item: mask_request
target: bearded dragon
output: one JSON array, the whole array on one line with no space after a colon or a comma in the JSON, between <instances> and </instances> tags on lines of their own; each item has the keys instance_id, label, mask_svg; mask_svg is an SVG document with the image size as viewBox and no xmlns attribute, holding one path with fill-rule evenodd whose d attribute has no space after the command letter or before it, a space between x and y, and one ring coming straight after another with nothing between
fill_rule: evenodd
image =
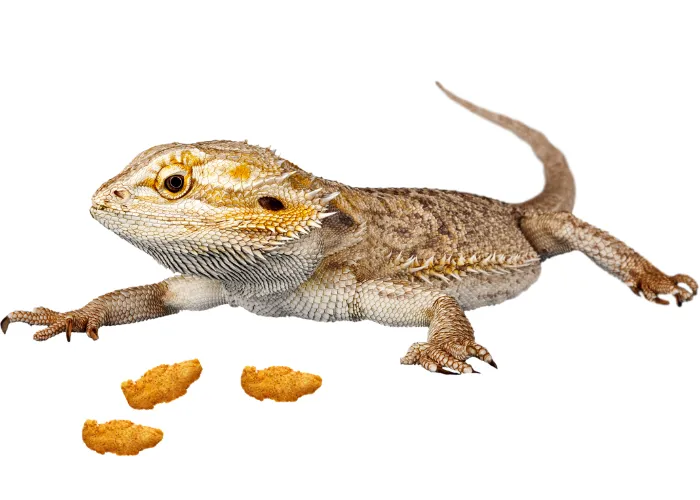
<instances>
[{"instance_id":1,"label":"bearded dragon","mask_svg":"<svg viewBox=\"0 0 700 500\"><path fill-rule=\"evenodd\" d=\"M159 283L114 291L97 298L81 308L63 314L44 308L10 313L1 323L3 333L13 321L47 326L33 337L43 341L64 331L70 342L72 332L83 332L96 341L99 327L137 322L188 310L203 310L226 304L266 316L295 316L318 321L369 320L391 326L428 327L427 341L412 344L400 362L440 373L475 373L468 361L473 357L497 367L489 351L478 343L464 311L500 303L519 295L537 280L544 259L578 250L641 296L658 304L669 304L661 295L672 295L680 306L698 293L697 282L683 273L669 277L621 241L572 215L575 195L574 181L563 154L541 133L511 118L483 109L451 93L437 83L448 97L472 112L508 130L529 144L545 167L544 191L527 202L512 204L476 195L444 190L391 188L355 188L311 175L269 149L242 142L215 141L186 144L174 143L156 146L139 154L122 172L102 185L93 195L91 213L97 221L177 274Z\"/></svg>"}]
</instances>

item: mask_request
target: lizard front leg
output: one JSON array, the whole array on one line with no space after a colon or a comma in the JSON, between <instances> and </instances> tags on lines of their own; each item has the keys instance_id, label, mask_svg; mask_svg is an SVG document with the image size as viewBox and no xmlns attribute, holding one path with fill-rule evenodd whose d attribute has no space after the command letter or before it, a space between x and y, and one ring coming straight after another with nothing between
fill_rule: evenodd
<instances>
[{"instance_id":1,"label":"lizard front leg","mask_svg":"<svg viewBox=\"0 0 700 500\"><path fill-rule=\"evenodd\" d=\"M0 325L5 334L10 323L21 322L33 325L43 325L48 327L34 334L34 340L46 340L64 331L69 342L72 332L86 332L88 336L94 340L98 340L98 329L103 326L109 326L133 323L176 313L182 310L203 310L226 303L226 296L224 288L220 282L203 278L184 276L176 276L158 283L114 291L96 298L80 309L63 313L40 307L30 311L14 311L3 319Z\"/></svg>"},{"instance_id":2,"label":"lizard front leg","mask_svg":"<svg viewBox=\"0 0 700 500\"><path fill-rule=\"evenodd\" d=\"M674 296L679 307L685 302L690 301L698 292L698 284L692 277L682 274L670 276L663 273L642 256L622 242L606 232L591 225L566 212L548 213L528 214L521 219L521 229L528 240L544 258L576 250L580 251L594 261L597 265L622 281L636 294L640 294L645 298L656 303L667 305L668 301L658 296L666 294Z\"/></svg>"},{"instance_id":3,"label":"lizard front leg","mask_svg":"<svg viewBox=\"0 0 700 500\"><path fill-rule=\"evenodd\" d=\"M361 317L392 326L429 326L427 342L415 342L401 360L401 364L419 364L428 371L443 373L479 373L466 361L470 358L477 358L497 368L497 366L487 349L475 342L474 331L472 327L455 298L438 289L434 289L425 285L402 281L382 280L367 282L358 287L357 304Z\"/></svg>"}]
</instances>

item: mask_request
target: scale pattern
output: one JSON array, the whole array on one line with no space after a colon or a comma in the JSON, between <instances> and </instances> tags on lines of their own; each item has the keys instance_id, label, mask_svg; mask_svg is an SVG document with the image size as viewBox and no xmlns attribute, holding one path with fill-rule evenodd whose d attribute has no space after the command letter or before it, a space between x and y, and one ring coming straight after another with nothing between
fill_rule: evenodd
<instances>
[{"instance_id":1,"label":"scale pattern","mask_svg":"<svg viewBox=\"0 0 700 500\"><path fill-rule=\"evenodd\" d=\"M476 370L466 362L472 357L496 367L489 350L479 344L464 311L501 302L519 295L538 279L543 259L577 250L647 299L662 304L668 303L661 295L672 295L679 306L695 297L699 285L688 275L667 276L621 241L573 216L575 185L564 155L539 132L522 123L467 102L439 86L449 98L478 115L510 131L530 145L545 167L544 191L525 203L511 204L477 195L445 190L397 188L355 188L314 176L277 155L274 150L232 141L158 145L140 154L119 174L102 185L93 196L91 214L100 223L179 275L159 283L107 293L75 311L60 313L45 308L10 313L1 323L3 333L13 321L47 326L34 336L41 341L63 332L81 331L96 340L99 327L135 322L188 310L202 310L228 303L265 316L294 316L319 321L370 320L391 326L429 326L427 341L414 343L400 361L440 373L470 373Z\"/></svg>"}]
</instances>

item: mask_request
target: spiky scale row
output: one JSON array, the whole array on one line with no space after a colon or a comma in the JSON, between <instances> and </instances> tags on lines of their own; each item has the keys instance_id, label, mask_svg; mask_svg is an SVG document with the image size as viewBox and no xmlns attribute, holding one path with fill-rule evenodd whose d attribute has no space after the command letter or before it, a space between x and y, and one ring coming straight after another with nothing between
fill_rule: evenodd
<instances>
[{"instance_id":1,"label":"spiky scale row","mask_svg":"<svg viewBox=\"0 0 700 500\"><path fill-rule=\"evenodd\" d=\"M469 274L508 274L539 263L539 259L536 254L526 255L517 254L511 255L492 253L485 254L474 254L470 256L461 255L455 256L451 255L433 256L420 260L416 255L406 258L400 253L394 256L389 252L388 259L397 269L407 272L412 279L421 279L427 282L433 277L449 283L449 278L460 280Z\"/></svg>"}]
</instances>

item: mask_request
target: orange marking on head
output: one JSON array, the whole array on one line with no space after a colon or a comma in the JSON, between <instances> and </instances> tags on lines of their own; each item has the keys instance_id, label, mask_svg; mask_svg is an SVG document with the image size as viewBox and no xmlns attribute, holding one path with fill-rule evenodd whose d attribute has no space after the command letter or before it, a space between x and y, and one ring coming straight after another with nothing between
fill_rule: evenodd
<instances>
[{"instance_id":1,"label":"orange marking on head","mask_svg":"<svg viewBox=\"0 0 700 500\"><path fill-rule=\"evenodd\" d=\"M134 185L134 187L147 187L153 189L155 189L155 179L154 179L150 177L146 177Z\"/></svg>"},{"instance_id":2,"label":"orange marking on head","mask_svg":"<svg viewBox=\"0 0 700 500\"><path fill-rule=\"evenodd\" d=\"M310 176L306 175L295 175L290 178L290 185L295 189L311 189L312 185L312 180Z\"/></svg>"},{"instance_id":3,"label":"orange marking on head","mask_svg":"<svg viewBox=\"0 0 700 500\"><path fill-rule=\"evenodd\" d=\"M181 163L188 167L200 166L204 164L206 161L193 154L188 150L186 150L181 153Z\"/></svg>"},{"instance_id":4,"label":"orange marking on head","mask_svg":"<svg viewBox=\"0 0 700 500\"><path fill-rule=\"evenodd\" d=\"M235 178L245 181L250 178L251 172L249 166L245 163L239 163L231 170L230 175Z\"/></svg>"}]
</instances>

